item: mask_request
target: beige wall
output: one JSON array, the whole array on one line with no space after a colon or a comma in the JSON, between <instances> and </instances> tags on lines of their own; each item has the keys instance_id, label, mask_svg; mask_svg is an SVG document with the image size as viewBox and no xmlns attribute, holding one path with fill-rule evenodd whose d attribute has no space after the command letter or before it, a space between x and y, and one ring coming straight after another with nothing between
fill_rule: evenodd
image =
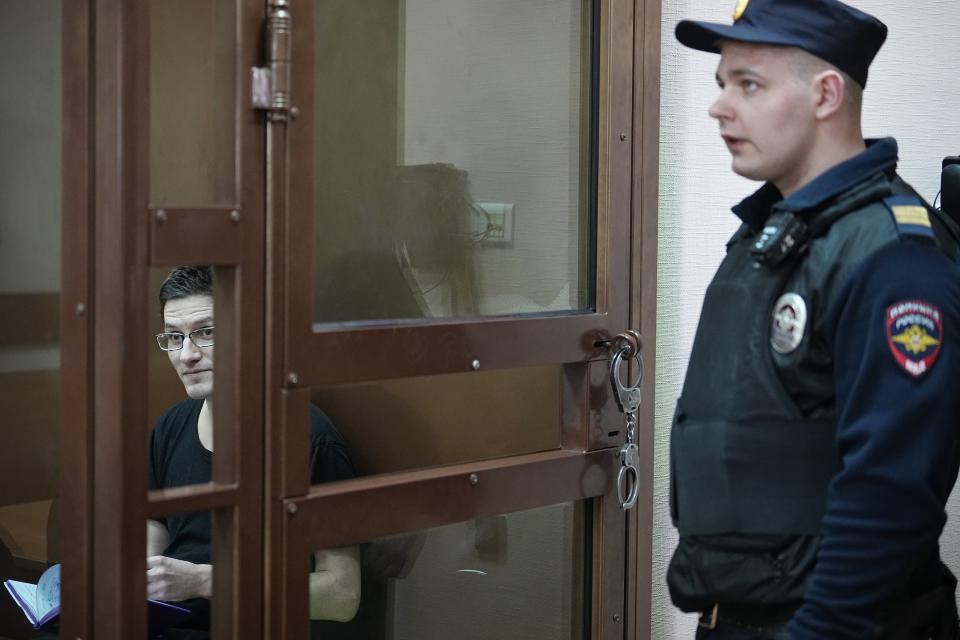
<instances>
[{"instance_id":1,"label":"beige wall","mask_svg":"<svg viewBox=\"0 0 960 640\"><path fill-rule=\"evenodd\" d=\"M0 97L0 292L51 292L59 290L60 272L60 41L58 0L0 0Z\"/></svg>"},{"instance_id":2,"label":"beige wall","mask_svg":"<svg viewBox=\"0 0 960 640\"><path fill-rule=\"evenodd\" d=\"M679 47L672 33L677 20L687 17L729 23L734 3L693 0L663 0L658 296L655 501L652 627L654 638L692 638L694 619L679 614L669 603L663 578L676 539L668 514L668 462L669 428L674 403L681 386L705 288L722 256L725 242L737 223L728 208L758 186L730 173L728 156L706 111L716 92L713 76L718 57ZM931 202L938 191L940 159L960 152L960 119L955 105L960 101L960 88L955 69L960 56L960 14L952 0L927 0L907 6L895 0L851 0L856 6L877 16L891 28L889 37L872 68L865 99L865 134L872 137L894 135L900 142L900 172ZM955 572L960 571L960 497L955 490L949 509L950 520L940 546Z\"/></svg>"},{"instance_id":3,"label":"beige wall","mask_svg":"<svg viewBox=\"0 0 960 640\"><path fill-rule=\"evenodd\" d=\"M59 378L58 307L60 283L60 176L61 114L60 7L59 0L0 0L0 127L0 345L0 486L0 566L6 577L27 578L44 563L57 559L56 519L50 517L58 490L58 400ZM23 619L11 602L0 603L0 633L13 633Z\"/></svg>"}]
</instances>

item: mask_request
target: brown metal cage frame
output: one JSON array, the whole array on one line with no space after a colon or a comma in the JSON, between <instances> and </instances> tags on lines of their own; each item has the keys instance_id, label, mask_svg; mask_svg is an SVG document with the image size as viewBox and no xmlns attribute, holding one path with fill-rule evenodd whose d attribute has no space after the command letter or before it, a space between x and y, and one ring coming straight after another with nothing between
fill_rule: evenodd
<instances>
[{"instance_id":1,"label":"brown metal cage frame","mask_svg":"<svg viewBox=\"0 0 960 640\"><path fill-rule=\"evenodd\" d=\"M237 0L236 39L236 202L224 207L172 207L149 202L148 5L114 0L63 2L63 261L61 307L62 380L61 470L63 583L62 638L129 638L145 631L143 556L146 517L180 511L212 510L215 523L215 638L306 637L305 573L297 570L309 550L572 500L593 499L592 638L649 638L652 527L653 365L655 309L660 0L597 0L601 5L600 116L596 313L558 317L470 319L389 327L313 331L309 283L293 275L311 272L309 171L293 162L310 142L310 118L270 123L249 107L250 68L261 63L262 27L267 9L263 0ZM311 385L460 371L477 356L491 369L564 362L562 446L556 451L357 479L322 487L310 487L299 451ZM148 268L198 263L217 265L217 302L219 343L234 346L218 350L218 408L214 434L219 448L210 485L146 493L145 432L129 426L146 423L146 358L135 348L147 331ZM616 444L586 420L591 373L608 355L598 343L631 326L643 334L647 363L639 437L644 466L639 506L625 516L615 501ZM309 113L309 64L295 72L293 90L303 114ZM428 356L406 346L421 340L463 345L461 349ZM387 367L370 356L390 340L398 364ZM309 27L295 31L294 54L311 50ZM293 14L311 15L309 0L291 0ZM333 508L342 516L336 527L321 516ZM374 509L388 500L390 511Z\"/></svg>"}]
</instances>

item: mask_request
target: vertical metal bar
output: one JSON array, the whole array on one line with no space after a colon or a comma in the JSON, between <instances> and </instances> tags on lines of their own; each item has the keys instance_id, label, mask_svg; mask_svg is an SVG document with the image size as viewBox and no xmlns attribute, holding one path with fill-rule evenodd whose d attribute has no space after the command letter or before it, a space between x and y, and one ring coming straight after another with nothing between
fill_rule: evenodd
<instances>
[{"instance_id":1,"label":"vertical metal bar","mask_svg":"<svg viewBox=\"0 0 960 640\"><path fill-rule=\"evenodd\" d=\"M235 267L216 267L214 271L214 308L217 344L214 377L215 400L214 407L214 451L212 467L212 481L228 483L237 481L238 431L238 412L240 373L238 369L239 357L238 281Z\"/></svg>"},{"instance_id":2,"label":"vertical metal bar","mask_svg":"<svg viewBox=\"0 0 960 640\"><path fill-rule=\"evenodd\" d=\"M596 559L595 570L593 621L594 638L605 640L620 640L629 637L625 622L626 589L625 591L626 563L625 543L626 539L625 518L616 495L616 486L615 481L606 494L595 501L594 535Z\"/></svg>"},{"instance_id":3,"label":"vertical metal bar","mask_svg":"<svg viewBox=\"0 0 960 640\"><path fill-rule=\"evenodd\" d=\"M236 0L235 99L236 162L239 199L239 224L244 226L240 263L233 272L233 292L232 307L227 307L234 320L232 349L234 354L234 419L229 424L235 446L234 476L239 484L239 498L233 514L232 561L230 583L233 590L233 627L222 632L215 628L217 639L259 640L265 637L263 612L266 593L264 578L264 525L263 514L264 492L264 366L265 200L266 154L263 118L250 109L245 98L251 91L249 69L257 63L266 8L262 0Z\"/></svg>"},{"instance_id":4,"label":"vertical metal bar","mask_svg":"<svg viewBox=\"0 0 960 640\"><path fill-rule=\"evenodd\" d=\"M146 634L144 556L146 471L143 462L147 444L145 424L146 420L146 352L141 346L146 334L146 230L147 46L147 4L112 0L97 0L95 6L95 169L94 311L97 318L94 333L94 437L93 564L97 569L93 577L94 611L93 636L100 638L141 638Z\"/></svg>"},{"instance_id":5,"label":"vertical metal bar","mask_svg":"<svg viewBox=\"0 0 960 640\"><path fill-rule=\"evenodd\" d=\"M309 489L310 480L309 475L308 450L304 446L309 440L311 390L306 388L281 390L282 406L282 431L280 435L279 464L284 471L281 481L280 494L285 497L305 495Z\"/></svg>"},{"instance_id":6,"label":"vertical metal bar","mask_svg":"<svg viewBox=\"0 0 960 640\"><path fill-rule=\"evenodd\" d=\"M239 609L237 603L240 586L238 579L238 566L242 561L237 552L238 508L231 506L214 510L211 515L211 562L213 566L213 577L211 611L212 639L217 640L225 640L237 638L236 614Z\"/></svg>"},{"instance_id":7,"label":"vertical metal bar","mask_svg":"<svg viewBox=\"0 0 960 640\"><path fill-rule=\"evenodd\" d=\"M282 187L284 175L285 126L270 123L267 128L267 201L267 251L266 288L267 312L265 320L266 352L265 378L263 387L266 398L266 447L269 458L266 465L264 550L265 554L265 580L276 587L267 592L265 602L265 637L286 637L283 633L283 606L285 589L283 583L283 510L282 499L284 487L288 485L287 471L279 455L283 448L286 406L280 381L284 379L283 337L287 332L283 310L283 283L286 267L283 261L283 212L285 191Z\"/></svg>"},{"instance_id":8,"label":"vertical metal bar","mask_svg":"<svg viewBox=\"0 0 960 640\"><path fill-rule=\"evenodd\" d=\"M630 576L628 611L631 636L637 640L648 640L651 636L654 454L656 319L657 227L659 146L661 0L634 0L636 30L633 53L634 132L632 176L631 293L630 326L638 329L644 338L646 375L641 390L645 400L638 412L638 441L641 460L640 491L637 508L632 511L628 524L628 569Z\"/></svg>"},{"instance_id":9,"label":"vertical metal bar","mask_svg":"<svg viewBox=\"0 0 960 640\"><path fill-rule=\"evenodd\" d=\"M296 54L297 66L286 66L286 108L294 98L306 117L284 121L273 118L267 127L266 150L266 301L265 336L266 340L264 389L267 405L267 449L270 455L267 467L265 494L265 580L275 587L269 591L265 600L265 633L267 637L298 638L290 632L297 621L290 618L289 599L301 597L306 608L306 585L299 589L298 576L306 583L306 576L290 575L287 554L294 552L284 545L288 514L282 501L288 491L300 486L306 476L289 467L283 452L291 445L288 419L299 419L309 401L307 389L296 389L289 395L283 390L286 385L297 386L296 371L290 368L290 337L302 321L309 322L309 300L290 296L302 290L291 286L290 260L303 259L302 251L295 251L290 245L291 210L296 207L312 213L312 193L308 190L304 201L304 186L295 180L303 174L290 172L290 159L295 156L300 169L312 177L313 113L313 0L271 1L272 8L281 7L302 27L287 32L284 47L288 61ZM307 226L298 226L295 237L302 242L312 243L312 217L311 213L306 218ZM300 266L309 270L300 276L312 280L312 266L308 260ZM283 52L269 52L269 58L277 57ZM304 314L291 313L291 304ZM302 624L306 624L307 613L304 609Z\"/></svg>"},{"instance_id":10,"label":"vertical metal bar","mask_svg":"<svg viewBox=\"0 0 960 640\"><path fill-rule=\"evenodd\" d=\"M62 52L61 56L62 116L62 173L60 336L60 395L59 462L60 530L70 534L59 536L61 547L59 551L62 566L60 630L68 638L89 638L91 628L91 512L92 428L90 340L92 325L90 278L91 274L92 191L91 184L91 34L92 3L87 1L61 3Z\"/></svg>"},{"instance_id":11,"label":"vertical metal bar","mask_svg":"<svg viewBox=\"0 0 960 640\"><path fill-rule=\"evenodd\" d=\"M270 148L268 163L273 169L270 174L272 195L269 206L275 223L272 249L276 257L270 268L275 271L279 306L273 307L280 329L277 355L286 369L279 372L280 379L273 379L282 385L289 382L289 373L301 376L299 384L304 385L300 358L304 352L304 336L310 334L313 320L314 289L314 272L313 253L315 225L314 196L316 90L315 85L316 36L315 0L293 0L291 8L297 24L291 40L291 56L297 60L290 73L290 91L302 116L290 121L284 126L271 126L273 144Z\"/></svg>"},{"instance_id":12,"label":"vertical metal bar","mask_svg":"<svg viewBox=\"0 0 960 640\"><path fill-rule=\"evenodd\" d=\"M305 640L309 634L309 625L308 574L306 569L310 553L307 546L307 531L297 520L297 514L294 504L281 504L283 515L283 537L282 555L283 571L278 575L279 582L277 590L282 596L280 602L282 609L280 620L280 637L292 640Z\"/></svg>"},{"instance_id":13,"label":"vertical metal bar","mask_svg":"<svg viewBox=\"0 0 960 640\"><path fill-rule=\"evenodd\" d=\"M240 480L241 495L246 483L237 477L237 459L246 428L238 419L241 414L237 406L240 396L237 389L241 376L238 366L239 340L237 310L238 289L235 267L216 267L214 279L214 311L217 330L217 355L214 376L214 450L211 476L214 481L228 483ZM238 508L232 506L216 510L212 513L211 550L211 562L213 566L213 581L211 611L211 624L215 640L234 638L237 629L235 614L239 609L235 600L239 589L237 582L238 564L248 561L237 554Z\"/></svg>"},{"instance_id":14,"label":"vertical metal bar","mask_svg":"<svg viewBox=\"0 0 960 640\"><path fill-rule=\"evenodd\" d=\"M628 320L629 306L630 229L633 126L633 84L634 4L632 0L607 0L600 3L600 125L599 129L598 226L600 233L598 255L598 308L604 308L613 316ZM595 595L594 623L595 637L611 640L631 637L627 623L627 517L621 510L616 496L617 490L615 485L597 502L595 539L600 546L597 566L599 582Z\"/></svg>"}]
</instances>

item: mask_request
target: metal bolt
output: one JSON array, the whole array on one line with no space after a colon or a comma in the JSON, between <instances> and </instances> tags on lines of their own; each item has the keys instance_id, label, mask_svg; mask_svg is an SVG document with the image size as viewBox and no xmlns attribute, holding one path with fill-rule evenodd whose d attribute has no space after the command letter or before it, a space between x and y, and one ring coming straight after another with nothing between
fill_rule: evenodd
<instances>
[{"instance_id":1,"label":"metal bolt","mask_svg":"<svg viewBox=\"0 0 960 640\"><path fill-rule=\"evenodd\" d=\"M616 624L621 622L621 617L620 613L614 613L613 616L613 620Z\"/></svg>"},{"instance_id":2,"label":"metal bolt","mask_svg":"<svg viewBox=\"0 0 960 640\"><path fill-rule=\"evenodd\" d=\"M300 112L299 108L295 107L291 107L289 111L289 113L291 120L294 120L298 118L300 114Z\"/></svg>"},{"instance_id":3,"label":"metal bolt","mask_svg":"<svg viewBox=\"0 0 960 640\"><path fill-rule=\"evenodd\" d=\"M620 133L620 140L622 141L626 141L627 139L627 134L625 133Z\"/></svg>"},{"instance_id":4,"label":"metal bolt","mask_svg":"<svg viewBox=\"0 0 960 640\"><path fill-rule=\"evenodd\" d=\"M474 359L471 364L472 370L476 371L480 369L481 365L480 361L476 359Z\"/></svg>"},{"instance_id":5,"label":"metal bolt","mask_svg":"<svg viewBox=\"0 0 960 640\"><path fill-rule=\"evenodd\" d=\"M155 213L155 218L158 223L164 223L167 219L167 215L166 211L162 209L158 209Z\"/></svg>"},{"instance_id":6,"label":"metal bolt","mask_svg":"<svg viewBox=\"0 0 960 640\"><path fill-rule=\"evenodd\" d=\"M240 219L240 212L237 210L232 210L230 214L230 220L234 223L239 223Z\"/></svg>"},{"instance_id":7,"label":"metal bolt","mask_svg":"<svg viewBox=\"0 0 960 640\"><path fill-rule=\"evenodd\" d=\"M86 312L86 306L85 304L81 302L76 305L76 314L79 316L83 316Z\"/></svg>"},{"instance_id":8,"label":"metal bolt","mask_svg":"<svg viewBox=\"0 0 960 640\"><path fill-rule=\"evenodd\" d=\"M289 503L287 506L287 510L290 515L293 515L297 513L298 509L297 504L293 503Z\"/></svg>"},{"instance_id":9,"label":"metal bolt","mask_svg":"<svg viewBox=\"0 0 960 640\"><path fill-rule=\"evenodd\" d=\"M479 478L477 474L472 472L469 476L469 481L471 485L472 486L476 486L479 482Z\"/></svg>"},{"instance_id":10,"label":"metal bolt","mask_svg":"<svg viewBox=\"0 0 960 640\"><path fill-rule=\"evenodd\" d=\"M299 381L297 374L294 372L290 372L287 377L288 383L292 386L298 385Z\"/></svg>"}]
</instances>

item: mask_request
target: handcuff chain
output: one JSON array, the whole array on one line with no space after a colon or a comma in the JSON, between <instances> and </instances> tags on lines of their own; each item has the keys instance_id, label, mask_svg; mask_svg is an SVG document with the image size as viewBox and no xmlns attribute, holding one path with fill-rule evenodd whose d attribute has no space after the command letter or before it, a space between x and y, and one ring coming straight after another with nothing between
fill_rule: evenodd
<instances>
[{"instance_id":1,"label":"handcuff chain","mask_svg":"<svg viewBox=\"0 0 960 640\"><path fill-rule=\"evenodd\" d=\"M610 382L619 410L624 414L626 426L626 442L619 451L619 469L617 475L617 491L621 509L625 511L630 509L636 504L639 494L639 455L636 443L636 429L637 421L636 412L641 402L640 387L643 376L643 362L636 339L624 341L615 352L611 360L610 371ZM624 385L620 378L620 369L624 359L636 358L639 369L636 383Z\"/></svg>"}]
</instances>

